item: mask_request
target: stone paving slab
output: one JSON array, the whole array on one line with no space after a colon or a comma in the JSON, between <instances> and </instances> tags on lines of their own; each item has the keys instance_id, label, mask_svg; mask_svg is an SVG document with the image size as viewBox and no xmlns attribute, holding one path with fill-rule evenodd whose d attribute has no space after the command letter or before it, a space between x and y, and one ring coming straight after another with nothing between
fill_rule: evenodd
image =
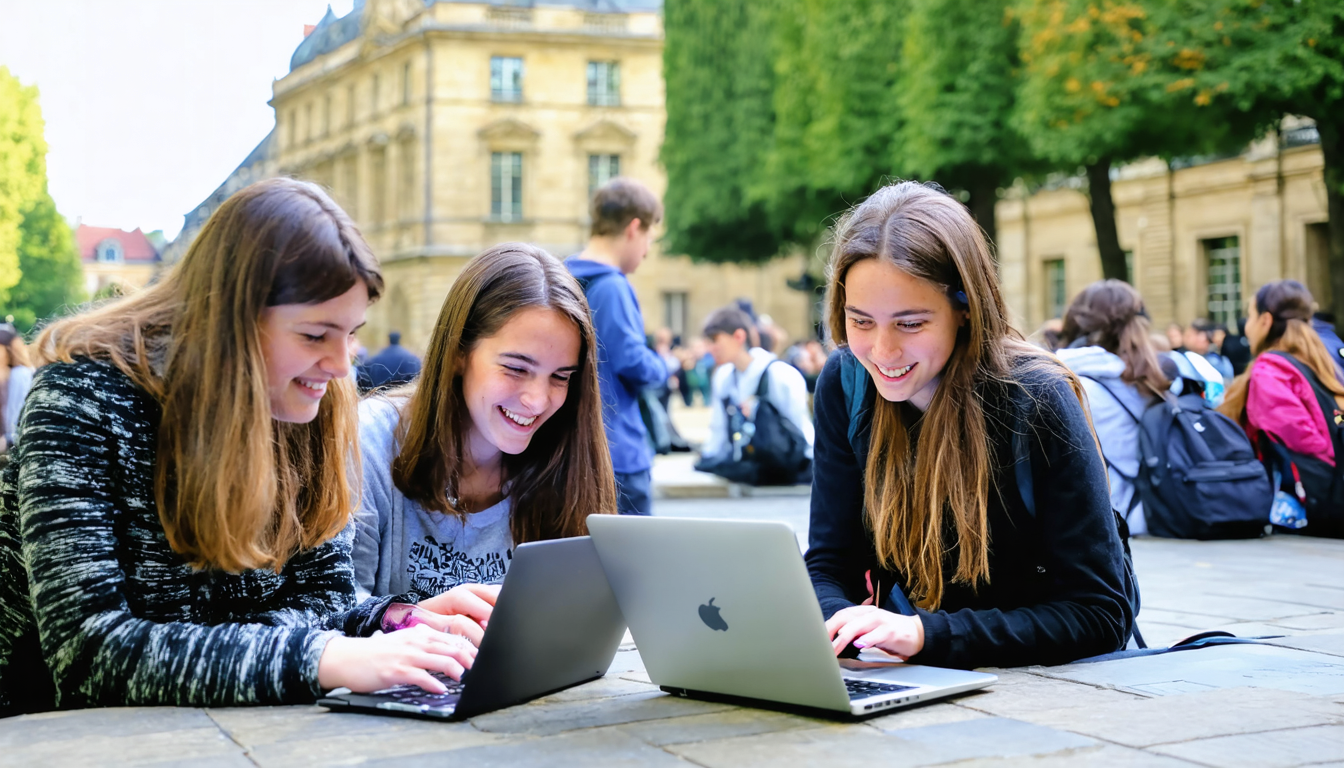
<instances>
[{"instance_id":1,"label":"stone paving slab","mask_svg":"<svg viewBox=\"0 0 1344 768\"><path fill-rule=\"evenodd\" d=\"M1109 686L1144 695L1163 696L1192 690L1255 686L1321 696L1329 696L1344 693L1344 664L1331 655L1267 645L1249 644L1216 646L1143 657L1039 669L1041 675L1088 684Z\"/></svg>"},{"instance_id":2,"label":"stone paving slab","mask_svg":"<svg viewBox=\"0 0 1344 768\"><path fill-rule=\"evenodd\" d=\"M1299 765L1314 764L1337 759L1344 755L1344 725L1325 725L1255 734L1213 738L1156 747L1153 751L1187 759L1199 763L1230 768L1286 768Z\"/></svg>"},{"instance_id":3,"label":"stone paving slab","mask_svg":"<svg viewBox=\"0 0 1344 768\"><path fill-rule=\"evenodd\" d=\"M452 765L475 768L589 768L594 765L609 766L636 766L689 768L689 764L677 757L617 729L603 728L544 738L532 739L417 756L412 764L401 758L371 760L363 765L403 768L409 765L441 766Z\"/></svg>"},{"instance_id":4,"label":"stone paving slab","mask_svg":"<svg viewBox=\"0 0 1344 768\"><path fill-rule=\"evenodd\" d=\"M1344 723L1344 706L1323 698L1270 689L1250 688L1224 689L1082 707L1069 706L1051 710L1023 713L1018 719L1090 736L1125 746L1144 747L1218 737Z\"/></svg>"}]
</instances>

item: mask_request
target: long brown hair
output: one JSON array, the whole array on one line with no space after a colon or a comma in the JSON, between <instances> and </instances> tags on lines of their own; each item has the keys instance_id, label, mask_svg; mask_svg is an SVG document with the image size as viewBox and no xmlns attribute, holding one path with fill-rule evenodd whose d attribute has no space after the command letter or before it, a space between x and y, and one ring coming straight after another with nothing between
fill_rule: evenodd
<instances>
[{"instance_id":1,"label":"long brown hair","mask_svg":"<svg viewBox=\"0 0 1344 768\"><path fill-rule=\"evenodd\" d=\"M278 571L293 554L329 539L345 526L352 510L351 470L357 460L356 390L349 379L331 380L314 421L304 424L275 422L271 414L260 322L265 307L318 303L340 296L362 281L373 300L383 290L377 261L351 220L317 185L279 177L259 182L236 193L210 218L180 262L158 284L90 312L55 323L40 334L36 347L40 362L71 362L76 355L110 362L162 405L154 473L158 514L171 547L195 567L212 567L230 571L267 567Z\"/></svg>"},{"instance_id":2,"label":"long brown hair","mask_svg":"<svg viewBox=\"0 0 1344 768\"><path fill-rule=\"evenodd\" d=\"M923 419L921 449L913 452L901 405L876 397L865 477L866 518L881 565L905 573L915 603L931 610L940 604L944 589L943 556L955 546L958 551L953 582L975 586L989 580L988 498L994 466L986 420L983 385L993 382L1012 384L1010 369L1019 364L1056 371L1067 378L1081 400L1081 384L1061 363L1027 344L1010 326L985 236L964 206L934 186L908 181L885 186L846 213L838 224L829 268L828 323L836 343L847 344L845 276L852 265L864 259L880 258L913 276L934 283L951 298L963 291L968 320L958 332L955 347ZM950 546L944 542L945 516L950 514L957 538Z\"/></svg>"},{"instance_id":3,"label":"long brown hair","mask_svg":"<svg viewBox=\"0 0 1344 768\"><path fill-rule=\"evenodd\" d=\"M1273 317L1269 331L1252 350L1254 358L1268 351L1281 351L1291 355L1311 369L1324 387L1335 395L1336 403L1344 408L1344 384L1340 383L1328 350L1310 324L1315 303L1312 294L1304 285L1295 280L1280 280L1263 285L1254 296L1255 311L1260 314L1268 312ZM1252 365L1228 387L1223 403L1218 410L1232 418L1243 421L1249 387Z\"/></svg>"},{"instance_id":4,"label":"long brown hair","mask_svg":"<svg viewBox=\"0 0 1344 768\"><path fill-rule=\"evenodd\" d=\"M1076 296L1065 313L1060 338L1064 345L1081 338L1118 356L1126 364L1120 380L1138 387L1142 394L1158 398L1170 387L1170 381L1162 374L1150 336L1150 326L1140 294L1128 283L1115 279L1108 279L1092 283Z\"/></svg>"},{"instance_id":5,"label":"long brown hair","mask_svg":"<svg viewBox=\"0 0 1344 768\"><path fill-rule=\"evenodd\" d=\"M504 456L504 479L512 497L511 530L515 544L586 534L586 515L615 512L615 481L602 422L596 360L596 338L582 289L558 260L541 249L522 243L503 243L472 258L450 288L432 334L420 378L403 409L398 432L402 449L392 463L392 476L399 491L425 508L465 518L466 511L451 502L461 484L470 418L461 388L466 359L479 342L496 334L521 308L544 307L560 313L575 325L581 340L578 370L574 372L565 402L538 430L523 453Z\"/></svg>"}]
</instances>

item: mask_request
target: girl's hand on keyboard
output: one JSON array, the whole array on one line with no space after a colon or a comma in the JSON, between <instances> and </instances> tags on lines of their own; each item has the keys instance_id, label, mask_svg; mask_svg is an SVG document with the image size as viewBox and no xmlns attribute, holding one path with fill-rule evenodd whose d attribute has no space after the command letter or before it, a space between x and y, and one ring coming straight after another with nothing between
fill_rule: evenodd
<instances>
[{"instance_id":1,"label":"girl's hand on keyboard","mask_svg":"<svg viewBox=\"0 0 1344 768\"><path fill-rule=\"evenodd\" d=\"M871 605L857 605L838 611L825 623L828 634L831 638L834 651L838 656L851 642L858 648L876 647L903 660L915 655L923 648L924 636L922 622L918 616L906 616L877 608Z\"/></svg>"},{"instance_id":2,"label":"girl's hand on keyboard","mask_svg":"<svg viewBox=\"0 0 1344 768\"><path fill-rule=\"evenodd\" d=\"M365 638L335 637L328 642L319 661L318 682L323 689L346 687L355 692L370 692L405 684L413 684L433 693L445 693L446 687L429 673L440 672L457 681L473 665L477 648L463 637L445 633L422 624L389 634L380 634Z\"/></svg>"},{"instance_id":3,"label":"girl's hand on keyboard","mask_svg":"<svg viewBox=\"0 0 1344 768\"><path fill-rule=\"evenodd\" d=\"M419 608L444 616L460 615L468 618L482 629L488 626L488 622L500 590L499 585L463 584L448 591L418 603ZM475 638L472 642L479 643L479 638Z\"/></svg>"},{"instance_id":4,"label":"girl's hand on keyboard","mask_svg":"<svg viewBox=\"0 0 1344 768\"><path fill-rule=\"evenodd\" d=\"M475 646L479 646L483 638L484 628L469 616L458 614L447 616L432 612L418 606L399 603L392 603L385 612L381 625L384 632L400 631L418 625L426 625L439 631L465 638Z\"/></svg>"}]
</instances>

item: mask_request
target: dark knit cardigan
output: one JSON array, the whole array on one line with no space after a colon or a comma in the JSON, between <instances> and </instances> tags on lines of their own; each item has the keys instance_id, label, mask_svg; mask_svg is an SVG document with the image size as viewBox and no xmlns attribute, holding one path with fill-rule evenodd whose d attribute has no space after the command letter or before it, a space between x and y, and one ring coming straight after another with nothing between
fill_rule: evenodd
<instances>
[{"instance_id":1,"label":"dark knit cardigan","mask_svg":"<svg viewBox=\"0 0 1344 768\"><path fill-rule=\"evenodd\" d=\"M337 634L371 635L392 597L377 598L356 607L351 552L353 528L291 559L279 573L255 569L234 574L211 569L194 570L169 545L157 514L153 485L160 405L114 366L82 358L71 364L51 364L39 370L21 418L17 445L0 479L0 716L56 708L138 705L219 706L312 702L319 693L317 665L327 642Z\"/></svg>"}]
</instances>

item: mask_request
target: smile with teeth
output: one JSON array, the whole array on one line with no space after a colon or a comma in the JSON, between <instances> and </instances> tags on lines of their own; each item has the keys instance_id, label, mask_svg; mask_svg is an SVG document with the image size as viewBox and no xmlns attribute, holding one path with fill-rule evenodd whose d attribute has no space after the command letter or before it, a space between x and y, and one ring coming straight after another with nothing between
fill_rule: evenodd
<instances>
[{"instance_id":1,"label":"smile with teeth","mask_svg":"<svg viewBox=\"0 0 1344 768\"><path fill-rule=\"evenodd\" d=\"M531 426L536 420L537 416L524 417L511 411L499 405L499 410L510 420L519 425L524 427Z\"/></svg>"},{"instance_id":2,"label":"smile with teeth","mask_svg":"<svg viewBox=\"0 0 1344 768\"><path fill-rule=\"evenodd\" d=\"M910 371L915 366L912 364L898 368L886 368L882 366L874 364L882 375L893 379L902 377Z\"/></svg>"},{"instance_id":3,"label":"smile with teeth","mask_svg":"<svg viewBox=\"0 0 1344 768\"><path fill-rule=\"evenodd\" d=\"M298 385L309 393L318 396L324 395L327 385L327 381L316 381L300 379L293 379Z\"/></svg>"}]
</instances>

